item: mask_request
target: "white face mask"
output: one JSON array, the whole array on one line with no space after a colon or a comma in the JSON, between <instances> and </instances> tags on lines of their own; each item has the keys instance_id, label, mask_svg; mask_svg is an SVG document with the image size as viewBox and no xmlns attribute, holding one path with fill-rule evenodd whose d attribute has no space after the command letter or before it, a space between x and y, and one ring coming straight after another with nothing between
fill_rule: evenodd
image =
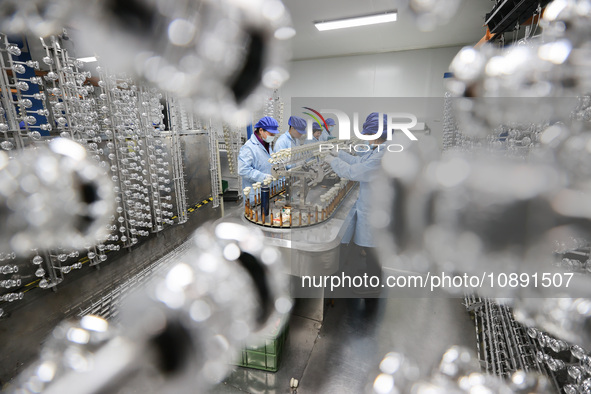
<instances>
[{"instance_id":1,"label":"white face mask","mask_svg":"<svg viewBox=\"0 0 591 394\"><path fill-rule=\"evenodd\" d=\"M273 142L275 137L273 135L269 135L264 138L264 141L268 143L272 143Z\"/></svg>"},{"instance_id":2,"label":"white face mask","mask_svg":"<svg viewBox=\"0 0 591 394\"><path fill-rule=\"evenodd\" d=\"M334 126L330 125L332 126L329 126L328 130L330 131L328 132L332 132L334 128Z\"/></svg>"}]
</instances>

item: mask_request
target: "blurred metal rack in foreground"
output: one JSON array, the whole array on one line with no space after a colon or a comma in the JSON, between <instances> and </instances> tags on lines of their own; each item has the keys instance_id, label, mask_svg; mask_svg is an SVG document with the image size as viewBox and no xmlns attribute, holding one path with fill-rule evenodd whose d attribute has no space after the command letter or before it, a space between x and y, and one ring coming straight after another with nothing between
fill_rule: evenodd
<instances>
[{"instance_id":1,"label":"blurred metal rack in foreground","mask_svg":"<svg viewBox=\"0 0 591 394\"><path fill-rule=\"evenodd\" d=\"M487 298L482 298L476 295L466 295L464 299L467 310L472 313L475 325L479 361L484 372L493 374L507 379L516 371L536 372L548 376L554 387L558 391L558 384L554 371L536 358L536 353L541 350L538 345L527 333L527 328L513 318L513 313L509 307L495 302Z\"/></svg>"},{"instance_id":2,"label":"blurred metal rack in foreground","mask_svg":"<svg viewBox=\"0 0 591 394\"><path fill-rule=\"evenodd\" d=\"M88 315L94 315L108 320L111 322L116 322L122 300L126 294L144 285L158 274L170 268L175 262L179 261L179 257L186 253L189 248L190 243L186 242L163 257L153 262L148 266L136 272L132 272L124 278L122 282L106 294L101 289L92 299L87 301L90 305L77 314L78 318Z\"/></svg>"}]
</instances>

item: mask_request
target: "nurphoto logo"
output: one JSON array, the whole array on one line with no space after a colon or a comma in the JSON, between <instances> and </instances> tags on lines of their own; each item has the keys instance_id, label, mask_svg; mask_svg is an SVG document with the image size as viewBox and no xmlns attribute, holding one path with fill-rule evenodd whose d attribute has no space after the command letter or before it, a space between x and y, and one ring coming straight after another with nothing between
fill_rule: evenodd
<instances>
[{"instance_id":1,"label":"nurphoto logo","mask_svg":"<svg viewBox=\"0 0 591 394\"><path fill-rule=\"evenodd\" d=\"M324 117L322 114L332 114L336 116L338 124L338 140L347 140L351 139L351 122L349 117L345 112L334 109L324 109L317 111L309 107L303 107L313 113L303 112L312 119L307 119L307 139L313 139L313 123L314 121L328 130L328 126ZM387 120L386 125L387 140L391 142L395 130L401 131L409 140L414 141L419 140L413 134L410 129L417 125L418 120L414 114L408 113L379 113L379 120L385 115ZM359 113L353 112L353 133L355 137L363 141L374 141L380 138L383 133L383 123L379 121L378 131L371 134L362 134L359 125ZM372 148L365 144L355 144L351 147L357 152L364 152ZM396 144L388 144L387 150L393 152L400 152L404 149L402 145ZM326 144L320 144L320 150L327 149L333 149L332 145Z\"/></svg>"}]
</instances>

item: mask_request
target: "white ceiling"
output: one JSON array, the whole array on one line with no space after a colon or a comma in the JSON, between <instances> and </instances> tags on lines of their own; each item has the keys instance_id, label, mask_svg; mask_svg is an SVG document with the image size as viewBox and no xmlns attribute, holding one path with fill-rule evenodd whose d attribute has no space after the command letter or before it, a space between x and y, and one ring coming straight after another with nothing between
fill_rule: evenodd
<instances>
[{"instance_id":1,"label":"white ceiling","mask_svg":"<svg viewBox=\"0 0 591 394\"><path fill-rule=\"evenodd\" d=\"M485 32L484 22L485 14L491 11L494 4L494 0L464 0L460 9L449 23L431 32L421 32L415 25L412 14L402 6L403 1L399 0L283 0L291 15L296 34L292 41L293 60L367 53L375 53L449 46L469 44L473 45L483 37ZM392 23L320 32L314 26L313 21L327 20L369 14L398 8L398 20Z\"/></svg>"}]
</instances>

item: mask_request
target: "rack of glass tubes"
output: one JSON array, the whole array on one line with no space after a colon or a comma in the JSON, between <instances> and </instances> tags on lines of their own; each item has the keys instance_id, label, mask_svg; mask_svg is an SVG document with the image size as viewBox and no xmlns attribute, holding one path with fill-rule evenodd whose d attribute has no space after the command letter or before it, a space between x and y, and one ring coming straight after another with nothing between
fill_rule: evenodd
<instances>
[{"instance_id":1,"label":"rack of glass tubes","mask_svg":"<svg viewBox=\"0 0 591 394\"><path fill-rule=\"evenodd\" d=\"M202 121L193 114L188 108L188 103L173 96L167 95L167 101L170 127L170 134L172 146L172 170L178 217L178 223L185 223L187 220L187 199L185 183L185 170L183 160L180 135L183 130L188 130L195 131L203 129Z\"/></svg>"},{"instance_id":2,"label":"rack of glass tubes","mask_svg":"<svg viewBox=\"0 0 591 394\"><path fill-rule=\"evenodd\" d=\"M484 372L507 378L518 370L541 373L547 376L557 392L564 392L568 394L575 394L586 393L591 387L591 362L588 351L583 348L556 337L535 327L526 327L514 319L512 308L487 298L482 298L476 295L465 295L465 304L474 321L477 341L477 350L481 366Z\"/></svg>"},{"instance_id":3,"label":"rack of glass tubes","mask_svg":"<svg viewBox=\"0 0 591 394\"><path fill-rule=\"evenodd\" d=\"M227 166L229 174L225 174L224 177L230 177L235 179L238 190L238 196L241 196L240 189L241 189L242 181L238 173L238 157L240 149L244 143L242 136L243 130L247 130L245 125L239 126L233 126L224 122L222 125L223 139L218 144L218 150L226 150Z\"/></svg>"},{"instance_id":4,"label":"rack of glass tubes","mask_svg":"<svg viewBox=\"0 0 591 394\"><path fill-rule=\"evenodd\" d=\"M221 167L220 163L219 144L220 137L218 132L218 128L213 126L212 122L210 122L204 127L208 134L209 150L210 156L209 161L210 165L211 185L213 199L212 204L214 208L219 206L221 201L222 190Z\"/></svg>"},{"instance_id":5,"label":"rack of glass tubes","mask_svg":"<svg viewBox=\"0 0 591 394\"><path fill-rule=\"evenodd\" d=\"M452 102L452 97L450 93L446 92L444 96L444 100L442 141L442 146L443 150L448 150L461 145L460 141L463 136L461 134L458 129L457 123L454 116Z\"/></svg>"},{"instance_id":6,"label":"rack of glass tubes","mask_svg":"<svg viewBox=\"0 0 591 394\"><path fill-rule=\"evenodd\" d=\"M280 96L278 89L274 89L266 96L264 96L264 100L262 104L262 109L254 121L256 122L259 118L266 116L273 117L278 123L278 128L280 132L284 132L284 119L283 115L284 109L284 103Z\"/></svg>"},{"instance_id":7,"label":"rack of glass tubes","mask_svg":"<svg viewBox=\"0 0 591 394\"><path fill-rule=\"evenodd\" d=\"M482 298L476 295L465 295L465 306L470 313L475 324L476 338L476 346L481 367L484 372L492 374L508 379L517 371L536 372L547 376L557 392L560 386L559 381L564 385L564 376L560 376L559 372L565 368L565 362L560 359L570 355L564 353L570 349L566 342L557 340L533 328L528 328L515 320L511 308L487 298Z\"/></svg>"},{"instance_id":8,"label":"rack of glass tubes","mask_svg":"<svg viewBox=\"0 0 591 394\"><path fill-rule=\"evenodd\" d=\"M3 304L23 299L25 291L35 287L55 289L71 271L86 266L97 266L108 259L106 254L136 245L141 238L163 230L165 226L174 224L175 213L179 223L186 221L187 210L182 155L179 133L182 128L196 127L194 118L173 98L165 98L158 90L140 85L127 75L115 74L95 63L85 63L70 56L60 43L60 39L53 36L40 39L44 53L42 59L31 60L29 53L23 53L19 44L11 42L6 35L0 33L0 88L1 96L0 119L0 147L10 158L25 147L45 144L54 137L70 138L83 145L89 154L111 178L117 203L116 212L108 229L110 236L97 245L88 245L84 251L66 250L33 250L24 263L10 250L0 250L0 316L4 314ZM164 128L163 102L169 105L169 114L176 114L170 131ZM179 112L184 113L185 120L181 122ZM90 67L96 68L96 73L91 73Z\"/></svg>"}]
</instances>

